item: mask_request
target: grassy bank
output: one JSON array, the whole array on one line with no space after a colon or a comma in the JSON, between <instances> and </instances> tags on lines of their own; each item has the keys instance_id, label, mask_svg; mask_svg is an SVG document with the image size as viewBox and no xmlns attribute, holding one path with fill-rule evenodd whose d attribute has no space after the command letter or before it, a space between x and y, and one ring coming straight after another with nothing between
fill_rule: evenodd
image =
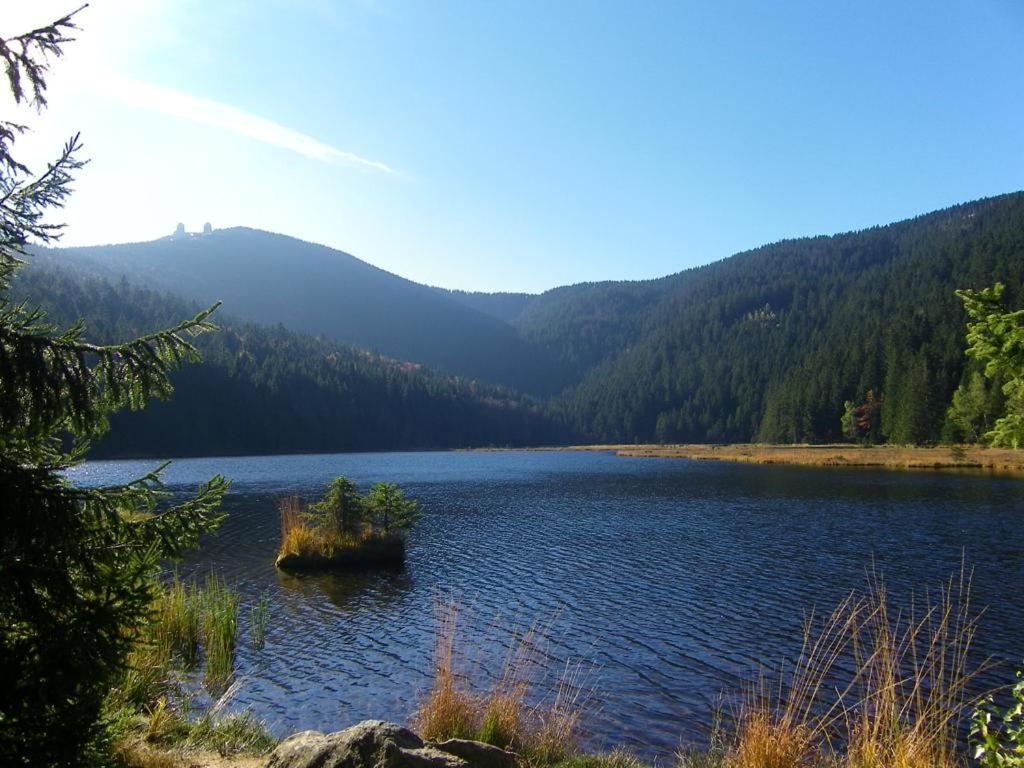
<instances>
[{"instance_id":1,"label":"grassy bank","mask_svg":"<svg viewBox=\"0 0 1024 768\"><path fill-rule=\"evenodd\" d=\"M931 594L932 600L897 611L881 579L872 577L863 591L851 594L828 615L813 615L805 621L801 653L780 665L778 675L766 668L732 699L736 703L715 714L716 727L705 745L683 749L657 764L679 768L1016 768L1024 757L1013 752L1023 733L1024 682L1016 687L1017 715L1008 717L972 693L975 677L990 667L970 662L978 615L970 606L970 579L962 573ZM464 637L459 631L459 609L451 603L437 604L433 678L409 724L426 740L475 739L511 751L517 768L645 768L644 762L626 750L590 755L580 748L586 717L595 702L591 675L581 664L555 662L543 626L508 634L503 660L498 668L483 669L477 656L481 638ZM159 670L148 686L125 686L120 694L130 698L129 727L117 752L121 764L141 768L174 768L187 765L251 768L273 743L259 722L246 715L222 716L222 702L192 718L173 679L184 668L199 673L198 660L208 657L208 621L229 630L223 586L213 583L201 590L173 583L158 607L158 617L134 666ZM972 713L972 742L981 748L972 760L958 739L959 728Z\"/></svg>"},{"instance_id":2,"label":"grassy bank","mask_svg":"<svg viewBox=\"0 0 1024 768\"><path fill-rule=\"evenodd\" d=\"M1024 472L1024 451L973 445L924 447L904 446L862 446L846 444L806 445L771 444L736 444L724 445L690 444L665 445L649 444L610 444L602 445L574 446L565 450L594 451L613 451L623 457L664 458L682 458L694 460L728 461L768 465L773 464L844 467L875 467L901 469L980 469L993 471Z\"/></svg>"},{"instance_id":3,"label":"grassy bank","mask_svg":"<svg viewBox=\"0 0 1024 768\"><path fill-rule=\"evenodd\" d=\"M187 584L174 577L162 590L153 606L151 621L137 637L124 674L107 698L106 707L114 738L111 749L118 764L135 768L172 768L176 766L217 765L255 765L277 741L270 737L262 722L247 713L233 714L226 711L237 685L233 680L240 608L239 596L222 580L211 574L202 584ZM265 597L249 609L248 640L256 650L263 645L269 607Z\"/></svg>"}]
</instances>

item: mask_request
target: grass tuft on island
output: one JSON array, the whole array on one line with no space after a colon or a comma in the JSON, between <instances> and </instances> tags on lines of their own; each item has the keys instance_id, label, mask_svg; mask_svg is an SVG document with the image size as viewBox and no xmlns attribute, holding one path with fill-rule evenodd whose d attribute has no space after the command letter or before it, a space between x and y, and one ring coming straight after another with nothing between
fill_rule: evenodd
<instances>
[{"instance_id":1,"label":"grass tuft on island","mask_svg":"<svg viewBox=\"0 0 1024 768\"><path fill-rule=\"evenodd\" d=\"M373 486L367 496L359 495L354 482L339 476L334 480L322 500L305 507L297 497L284 498L279 504L281 519L281 541L275 565L284 570L356 570L372 568L401 566L405 558L407 532L419 518L418 503L405 497L404 493L396 484L380 483Z\"/></svg>"}]
</instances>

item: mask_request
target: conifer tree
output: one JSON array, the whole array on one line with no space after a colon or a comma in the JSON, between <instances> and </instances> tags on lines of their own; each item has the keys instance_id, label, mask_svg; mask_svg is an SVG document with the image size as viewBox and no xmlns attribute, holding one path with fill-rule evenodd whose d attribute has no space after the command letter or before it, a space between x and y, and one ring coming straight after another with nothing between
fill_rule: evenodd
<instances>
[{"instance_id":1,"label":"conifer tree","mask_svg":"<svg viewBox=\"0 0 1024 768\"><path fill-rule=\"evenodd\" d=\"M364 527L366 514L366 501L359 495L357 486L351 480L339 476L333 480L327 492L322 500L310 505L309 510L316 515L321 516L335 533L346 535L354 535Z\"/></svg>"},{"instance_id":2,"label":"conifer tree","mask_svg":"<svg viewBox=\"0 0 1024 768\"><path fill-rule=\"evenodd\" d=\"M950 438L969 443L976 443L988 432L989 422L989 407L991 396L984 375L978 371L974 371L968 380L962 383L953 394L952 402L947 411L948 430Z\"/></svg>"},{"instance_id":3,"label":"conifer tree","mask_svg":"<svg viewBox=\"0 0 1024 768\"><path fill-rule=\"evenodd\" d=\"M214 329L208 318L214 307L173 328L117 345L89 344L82 323L58 330L35 307L11 299L11 282L33 243L48 244L60 237L62 227L45 218L67 200L73 173L82 167L79 136L72 137L54 162L37 174L13 155L16 139L27 130L23 124L0 120L0 691L0 766L80 765L104 749L103 699L113 679L123 671L126 654L151 607L160 562L179 555L220 522L218 507L228 483L218 476L200 487L193 499L172 505L156 471L124 486L77 488L64 472L82 460L90 442L106 430L108 413L121 408L142 409L150 399L171 394L170 373L181 364L199 359L189 337ZM49 25L0 42L0 52L13 102L44 108L48 65L61 54L76 28L73 13Z\"/></svg>"},{"instance_id":4,"label":"conifer tree","mask_svg":"<svg viewBox=\"0 0 1024 768\"><path fill-rule=\"evenodd\" d=\"M374 523L384 535L389 535L395 531L402 531L411 527L421 517L416 500L406 498L404 492L397 484L380 482L374 485L370 490L368 504L374 518Z\"/></svg>"},{"instance_id":5,"label":"conifer tree","mask_svg":"<svg viewBox=\"0 0 1024 768\"><path fill-rule=\"evenodd\" d=\"M1004 284L998 283L981 291L963 290L956 292L963 302L969 319L967 327L967 354L984 365L983 372L987 378L1002 380L1002 391L1006 398L1004 415L995 422L993 429L983 436L994 445L1015 448L1024 447L1024 309L1008 312L1003 305Z\"/></svg>"}]
</instances>

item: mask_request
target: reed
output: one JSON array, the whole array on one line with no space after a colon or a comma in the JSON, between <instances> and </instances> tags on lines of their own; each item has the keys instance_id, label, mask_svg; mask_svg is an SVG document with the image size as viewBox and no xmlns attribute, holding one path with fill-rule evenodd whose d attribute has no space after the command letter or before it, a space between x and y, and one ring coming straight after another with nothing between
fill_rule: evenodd
<instances>
[{"instance_id":1,"label":"reed","mask_svg":"<svg viewBox=\"0 0 1024 768\"><path fill-rule=\"evenodd\" d=\"M866 593L847 597L816 629L813 618L805 624L803 649L786 684L768 685L764 678L746 695L733 722L733 734L721 764L735 768L800 768L823 765L839 768L956 768L962 765L957 749L957 724L970 707L969 686L986 664L971 667L968 656L978 623L970 607L970 577L964 570L944 585L936 597L901 612L893 610L884 582L872 573Z\"/></svg>"},{"instance_id":2,"label":"reed","mask_svg":"<svg viewBox=\"0 0 1024 768\"><path fill-rule=\"evenodd\" d=\"M451 738L472 738L477 734L480 711L480 700L462 687L456 667L455 644L459 612L457 605L450 603L440 603L435 606L435 652L433 685L428 697L413 717L415 725L424 738L439 741Z\"/></svg>"},{"instance_id":3,"label":"reed","mask_svg":"<svg viewBox=\"0 0 1024 768\"><path fill-rule=\"evenodd\" d=\"M883 581L872 580L863 617L851 639L852 655L858 671L855 704L843 711L842 725L848 743L847 758L848 768L952 768L959 765L956 736L959 720L972 703L968 692L971 681L985 667L971 668L968 655L977 629L977 618L970 609L970 577L963 572L943 586L935 599L927 599L920 610L913 606L905 614L893 616Z\"/></svg>"},{"instance_id":4,"label":"reed","mask_svg":"<svg viewBox=\"0 0 1024 768\"><path fill-rule=\"evenodd\" d=\"M265 644L266 625L269 615L269 597L267 593L263 592L258 600L250 606L249 622L250 640L252 646L255 650L259 650L263 648Z\"/></svg>"},{"instance_id":5,"label":"reed","mask_svg":"<svg viewBox=\"0 0 1024 768\"><path fill-rule=\"evenodd\" d=\"M203 647L205 659L203 683L212 694L218 694L224 691L230 682L233 673L239 599L238 595L216 574L211 573L207 577L201 592Z\"/></svg>"},{"instance_id":6,"label":"reed","mask_svg":"<svg viewBox=\"0 0 1024 768\"><path fill-rule=\"evenodd\" d=\"M582 713L590 697L583 684L582 667L568 664L550 695L538 697L533 694L544 675L541 635L535 627L524 633L512 633L501 673L487 690L475 690L461 666L465 655L458 645L458 606L445 602L436 607L437 621L433 686L413 718L414 727L427 739L471 738L517 752L523 761L533 764L551 764L576 754Z\"/></svg>"},{"instance_id":7,"label":"reed","mask_svg":"<svg viewBox=\"0 0 1024 768\"><path fill-rule=\"evenodd\" d=\"M163 589L156 602L156 619L151 628L153 639L159 648L162 656L169 658L173 656L177 657L187 669L193 668L198 660L201 631L201 602L195 585L185 586L175 573L170 583Z\"/></svg>"},{"instance_id":8,"label":"reed","mask_svg":"<svg viewBox=\"0 0 1024 768\"><path fill-rule=\"evenodd\" d=\"M201 586L183 583L176 574L163 586L154 602L151 622L142 630L129 656L127 670L107 697L106 706L120 733L112 751L122 765L144 768L193 763L180 750L213 750L224 756L239 753L261 754L275 743L263 724L249 713L227 715L223 709L238 685L232 682L240 597L220 578L211 572ZM262 644L269 613L269 599L265 593L251 609L250 633L254 644ZM195 714L193 707L199 682L217 701L210 709Z\"/></svg>"}]
</instances>

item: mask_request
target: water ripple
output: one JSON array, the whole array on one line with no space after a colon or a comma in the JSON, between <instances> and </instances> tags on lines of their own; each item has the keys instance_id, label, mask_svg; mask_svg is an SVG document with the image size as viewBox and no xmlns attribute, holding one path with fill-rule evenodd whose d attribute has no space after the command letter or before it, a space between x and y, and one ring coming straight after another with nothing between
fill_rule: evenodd
<instances>
[{"instance_id":1,"label":"water ripple","mask_svg":"<svg viewBox=\"0 0 1024 768\"><path fill-rule=\"evenodd\" d=\"M592 664L596 698L589 722L590 746L630 745L646 756L668 755L682 743L703 740L721 694L739 689L761 665L774 666L799 651L801 623L808 611L829 609L851 589L860 586L873 563L883 571L894 595L936 586L959 568L962 557L976 568L974 602L988 606L977 652L1012 663L1024 658L1024 591L1007 586L1024 584L1024 485L1007 478L852 471L626 459L595 453L429 453L205 459L177 461L166 476L171 488L184 494L215 472L234 479L227 523L180 569L186 575L215 569L238 586L246 609L266 591L273 604L263 651L239 645L239 675L244 679L235 705L252 709L280 734L304 728L336 729L366 717L406 720L431 684L435 599L454 595L465 607L460 622L475 646L465 667L483 681L498 672L511 628L538 623L548 637L544 652L557 672L568 657ZM407 567L398 573L295 577L277 573L272 565L278 532L276 499L288 493L314 497L338 473L366 486L381 479L399 482L422 502L425 518L411 536ZM73 472L79 482L100 484L131 479L150 469L152 462L93 462Z\"/></svg>"}]
</instances>

